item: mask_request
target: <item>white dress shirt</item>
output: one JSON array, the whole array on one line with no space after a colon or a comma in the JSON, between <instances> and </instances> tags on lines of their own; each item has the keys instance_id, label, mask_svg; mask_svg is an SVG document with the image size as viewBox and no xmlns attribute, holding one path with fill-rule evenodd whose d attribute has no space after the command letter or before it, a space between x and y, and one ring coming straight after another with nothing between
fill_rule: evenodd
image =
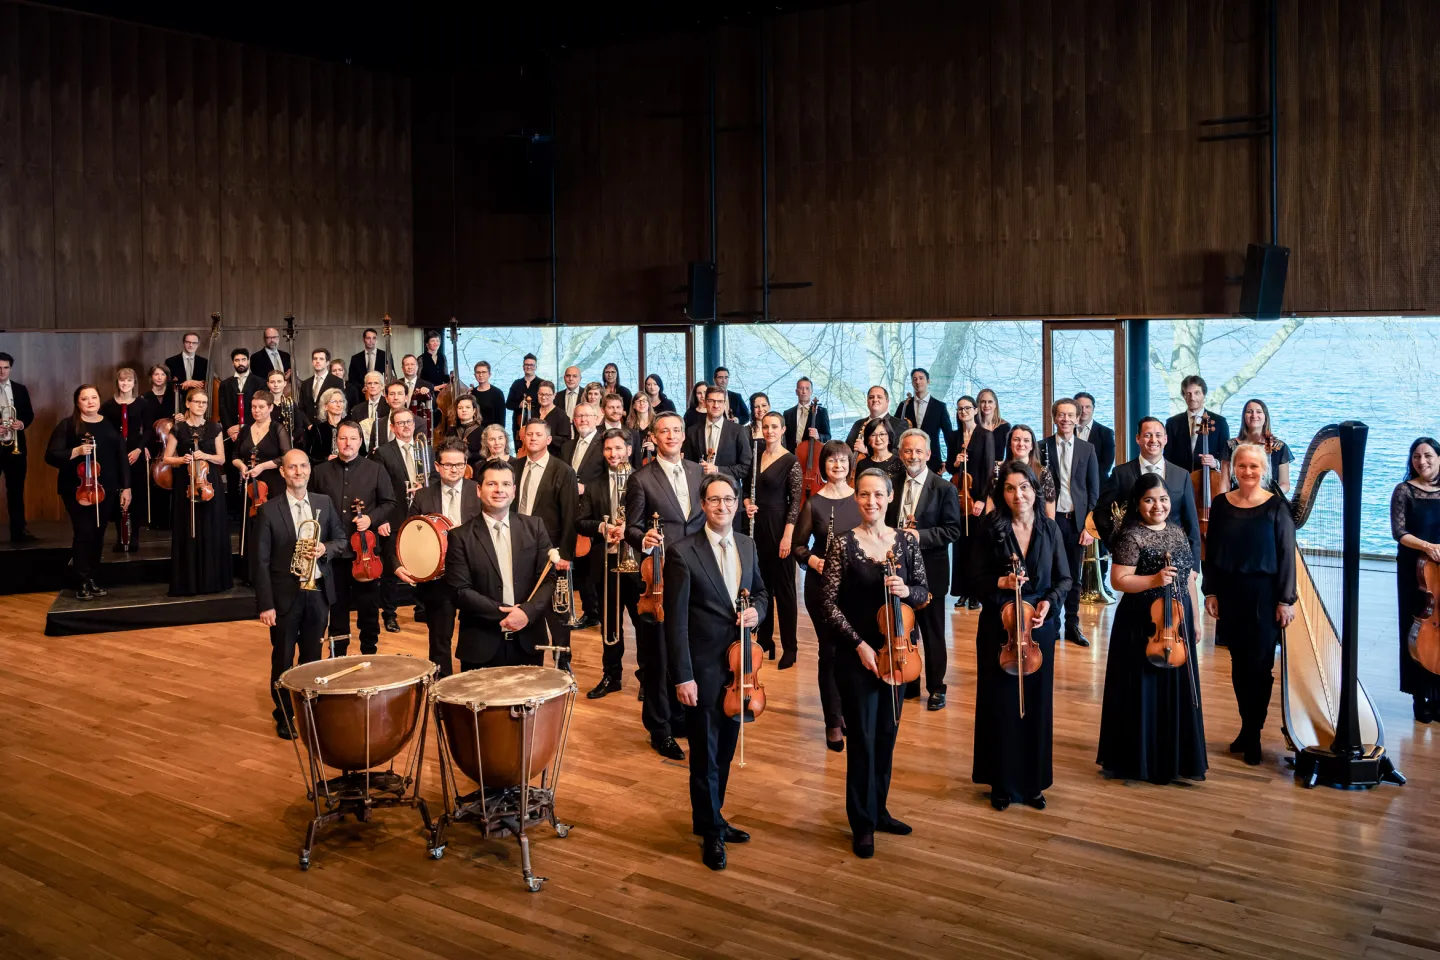
<instances>
[{"instance_id":1,"label":"white dress shirt","mask_svg":"<svg viewBox=\"0 0 1440 960\"><path fill-rule=\"evenodd\" d=\"M1090 433L1094 422L1092 421L1088 423L1077 423L1075 430L1075 434L1078 438L1088 442L1090 437Z\"/></svg>"},{"instance_id":2,"label":"white dress shirt","mask_svg":"<svg viewBox=\"0 0 1440 960\"><path fill-rule=\"evenodd\" d=\"M705 529L706 535L716 559L717 567L721 571L729 597L732 601L738 598L741 579L741 565L738 547L734 539L733 530L722 535L713 530L707 523Z\"/></svg>"},{"instance_id":3,"label":"white dress shirt","mask_svg":"<svg viewBox=\"0 0 1440 960\"><path fill-rule=\"evenodd\" d=\"M1058 435L1055 438L1057 450L1057 500L1056 509L1058 513L1070 513L1075 511L1070 491L1074 445L1075 437L1065 438Z\"/></svg>"},{"instance_id":4,"label":"white dress shirt","mask_svg":"<svg viewBox=\"0 0 1440 960\"><path fill-rule=\"evenodd\" d=\"M5 406L14 407L13 391L9 380L0 383L0 406Z\"/></svg>"},{"instance_id":5,"label":"white dress shirt","mask_svg":"<svg viewBox=\"0 0 1440 960\"><path fill-rule=\"evenodd\" d=\"M923 422L930 400L928 396L923 398L917 397L913 398L912 410L915 418L915 425L918 429Z\"/></svg>"},{"instance_id":6,"label":"white dress shirt","mask_svg":"<svg viewBox=\"0 0 1440 960\"><path fill-rule=\"evenodd\" d=\"M670 478L671 486L675 493L683 515L688 518L691 512L691 507L688 489L688 483L682 462L671 464L662 461L662 468Z\"/></svg>"},{"instance_id":7,"label":"white dress shirt","mask_svg":"<svg viewBox=\"0 0 1440 960\"><path fill-rule=\"evenodd\" d=\"M1152 463L1142 456L1138 458L1141 476L1152 474L1158 475L1163 478L1165 473L1164 466L1165 461L1163 455Z\"/></svg>"},{"instance_id":8,"label":"white dress shirt","mask_svg":"<svg viewBox=\"0 0 1440 960\"><path fill-rule=\"evenodd\" d=\"M507 518L496 519L487 515L484 519L489 530L495 551L502 582L501 605L510 606L515 605L515 597L510 525Z\"/></svg>"}]
</instances>

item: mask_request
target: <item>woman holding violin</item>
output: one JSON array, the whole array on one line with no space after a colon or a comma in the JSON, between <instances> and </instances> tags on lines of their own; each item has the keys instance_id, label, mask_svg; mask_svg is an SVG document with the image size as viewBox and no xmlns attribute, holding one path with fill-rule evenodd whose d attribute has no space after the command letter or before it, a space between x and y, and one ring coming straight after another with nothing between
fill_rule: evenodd
<instances>
[{"instance_id":1,"label":"woman holding violin","mask_svg":"<svg viewBox=\"0 0 1440 960\"><path fill-rule=\"evenodd\" d=\"M638 441L633 444L632 459L632 467L636 468L654 459L656 452L654 440L651 434L651 426L659 412L652 405L649 397L644 394L637 394L632 401L629 412L623 420L623 427Z\"/></svg>"},{"instance_id":2,"label":"woman holding violin","mask_svg":"<svg viewBox=\"0 0 1440 960\"><path fill-rule=\"evenodd\" d=\"M338 456L338 428L345 418L348 407L345 392L339 388L330 388L321 393L318 408L319 414L313 422L308 425L304 447L313 465L317 465Z\"/></svg>"},{"instance_id":3,"label":"woman holding violin","mask_svg":"<svg viewBox=\"0 0 1440 960\"><path fill-rule=\"evenodd\" d=\"M919 662L913 641L913 614L895 622L890 597L900 597L905 614L930 601L922 557L916 539L887 526L884 517L895 490L890 475L877 468L860 472L854 493L860 521L854 528L829 540L823 566L822 618L837 647L834 668L847 740L846 811L852 833L852 849L859 858L873 857L875 832L908 835L912 828L890 815L887 804L896 735L903 702L902 686L884 680L882 662L897 663L889 655L897 643L910 649L917 667Z\"/></svg>"},{"instance_id":4,"label":"woman holding violin","mask_svg":"<svg viewBox=\"0 0 1440 960\"><path fill-rule=\"evenodd\" d=\"M1056 522L1040 509L1039 481L1029 463L1014 460L1001 464L991 498L995 508L988 518L984 546L975 550L970 595L983 598L976 638L977 659L973 781L990 786L990 803L995 810L1006 810L1015 800L1040 810L1047 804L1043 793L1052 783L1052 718L1054 659L1062 601L1072 582L1061 534ZM1001 666L1001 653L1019 631L1039 649L1040 665L1021 680ZM1024 610L1014 608L1017 589Z\"/></svg>"},{"instance_id":5,"label":"woman holding violin","mask_svg":"<svg viewBox=\"0 0 1440 960\"><path fill-rule=\"evenodd\" d=\"M250 399L252 422L240 430L234 449L232 463L242 481L247 485L248 495L244 498L250 518L246 525L246 557L253 557L260 524L256 520L258 508L270 497L279 496L285 489L285 482L280 472L283 456L292 446L291 437L285 425L274 420L270 393L259 392Z\"/></svg>"},{"instance_id":6,"label":"woman holding violin","mask_svg":"<svg viewBox=\"0 0 1440 960\"><path fill-rule=\"evenodd\" d=\"M993 434L978 423L978 409L975 399L967 395L959 398L956 405L957 429L948 442L948 448L955 452L949 467L961 501L962 514L969 513L969 520L962 520L960 537L953 546L953 553L951 593L956 595L955 609L978 609L981 603L976 599L967 597L963 589L967 571L973 567L971 553L979 541L980 527L996 458Z\"/></svg>"},{"instance_id":7,"label":"woman holding violin","mask_svg":"<svg viewBox=\"0 0 1440 960\"><path fill-rule=\"evenodd\" d=\"M127 484L133 493L146 490L148 463L145 449L150 428L147 405L136 392L137 382L135 369L123 366L116 372L116 392L111 399L102 403L100 413L116 430L123 439L127 464ZM114 548L115 552L133 552L139 549L138 527L141 517L129 509L117 513L117 542ZM145 505L137 504L138 509L143 511Z\"/></svg>"},{"instance_id":8,"label":"woman holding violin","mask_svg":"<svg viewBox=\"0 0 1440 960\"><path fill-rule=\"evenodd\" d=\"M1111 585L1124 594L1115 613L1106 670L1097 761L1106 777L1166 784L1179 780L1203 781L1208 766L1195 660L1196 643L1195 620L1190 598L1196 574L1186 531L1168 521L1171 508L1170 497L1162 475L1143 474L1130 491L1124 520L1114 540Z\"/></svg>"},{"instance_id":9,"label":"woman holding violin","mask_svg":"<svg viewBox=\"0 0 1440 960\"><path fill-rule=\"evenodd\" d=\"M1284 629L1293 621L1296 599L1296 532L1288 503L1265 486L1268 458L1264 448L1247 442L1236 447L1230 461L1238 487L1213 498L1202 569L1206 611L1217 620L1215 641L1229 648L1233 686L1241 719L1241 731L1229 748L1231 753L1242 753L1246 765L1262 763L1261 732L1266 721L1273 684L1275 649Z\"/></svg>"},{"instance_id":10,"label":"woman holding violin","mask_svg":"<svg viewBox=\"0 0 1440 960\"><path fill-rule=\"evenodd\" d=\"M1050 519L1054 519L1058 494L1052 474L1041 463L1037 457L1037 447L1033 430L1026 424L1017 424L1012 427L1007 425L1007 445L1004 458L995 464L995 472L987 496L986 512L993 510L998 506L999 480L999 471L1008 461L1018 460L1026 464L1035 476L1035 488L1039 503L1043 504L1043 512Z\"/></svg>"},{"instance_id":11,"label":"woman holding violin","mask_svg":"<svg viewBox=\"0 0 1440 960\"><path fill-rule=\"evenodd\" d=\"M761 426L764 442L759 458L751 466L756 473L744 499L745 514L752 519L760 572L777 615L772 618L768 609L762 610L755 640L772 660L775 656L775 622L778 618L782 655L777 669L784 670L794 666L797 654L797 602L793 562L790 558L795 527L802 504L803 473L799 460L783 446L784 422L781 414L771 411L764 414Z\"/></svg>"},{"instance_id":12,"label":"woman holding violin","mask_svg":"<svg viewBox=\"0 0 1440 960\"><path fill-rule=\"evenodd\" d=\"M1232 489L1235 485L1231 473L1231 462L1234 450L1240 443L1252 443L1260 446L1267 452L1269 460L1269 489L1285 497L1290 491L1289 465L1295 460L1287 445L1273 434L1268 406L1261 400L1252 398L1246 401L1242 412L1240 434L1228 441L1226 458L1221 462L1222 474L1222 489Z\"/></svg>"},{"instance_id":13,"label":"woman holding violin","mask_svg":"<svg viewBox=\"0 0 1440 960\"><path fill-rule=\"evenodd\" d=\"M1412 631L1416 642L1415 653L1428 660L1440 639L1432 625L1440 598L1433 595L1440 569L1440 442L1428 436L1415 439L1410 448L1406 477L1392 492L1390 510L1392 533L1397 543L1397 591L1400 639L1400 691L1412 695L1414 719L1422 724L1440 720L1440 677L1434 670L1434 659L1429 669L1412 655L1411 643Z\"/></svg>"},{"instance_id":14,"label":"woman holding violin","mask_svg":"<svg viewBox=\"0 0 1440 960\"><path fill-rule=\"evenodd\" d=\"M95 581L100 565L106 526L113 517L130 506L132 493L125 441L101 413L101 401L98 387L83 383L74 393L72 415L56 425L50 436L45 455L46 462L58 469L57 489L71 522L73 566L79 584L75 599L88 600L107 594Z\"/></svg>"},{"instance_id":15,"label":"woman holding violin","mask_svg":"<svg viewBox=\"0 0 1440 960\"><path fill-rule=\"evenodd\" d=\"M176 421L167 443L163 460L173 470L173 507L171 521L171 596L189 596L225 591L233 585L233 568L224 494L222 489L224 456L221 424L205 419L209 401L204 389L192 389L185 396L185 415Z\"/></svg>"}]
</instances>

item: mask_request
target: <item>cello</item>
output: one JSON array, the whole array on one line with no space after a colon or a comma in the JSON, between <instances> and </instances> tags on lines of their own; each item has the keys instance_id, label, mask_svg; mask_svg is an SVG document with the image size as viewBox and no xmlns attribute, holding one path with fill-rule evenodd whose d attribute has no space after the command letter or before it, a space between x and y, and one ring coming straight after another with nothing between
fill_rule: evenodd
<instances>
[{"instance_id":1,"label":"cello","mask_svg":"<svg viewBox=\"0 0 1440 960\"><path fill-rule=\"evenodd\" d=\"M664 594L663 571L665 556L665 546L663 538L663 522L657 512L652 514L652 527L662 538L650 555L642 561L640 571L643 590L637 602L637 613L643 617L650 617L654 623L664 623L663 598Z\"/></svg>"},{"instance_id":2,"label":"cello","mask_svg":"<svg viewBox=\"0 0 1440 960\"><path fill-rule=\"evenodd\" d=\"M1416 572L1419 590L1424 596L1420 612L1415 618L1408 639L1408 649L1413 660L1432 673L1440 673L1440 612L1437 608L1436 598L1440 593L1440 565L1426 557L1417 559Z\"/></svg>"},{"instance_id":3,"label":"cello","mask_svg":"<svg viewBox=\"0 0 1440 960\"><path fill-rule=\"evenodd\" d=\"M801 497L802 504L825 484L826 480L821 474L819 466L819 456L823 443L818 439L797 439L795 454L804 467ZM818 399L811 398L807 420L807 430L814 425L818 406Z\"/></svg>"},{"instance_id":4,"label":"cello","mask_svg":"<svg viewBox=\"0 0 1440 960\"><path fill-rule=\"evenodd\" d=\"M1201 533L1202 552L1207 535L1211 503L1215 494L1221 489L1221 474L1218 469L1206 467L1202 462L1199 468L1190 472ZM1203 456L1212 454L1208 446L1208 436L1217 430L1215 423L1207 409L1196 426L1198 455Z\"/></svg>"},{"instance_id":5,"label":"cello","mask_svg":"<svg viewBox=\"0 0 1440 960\"><path fill-rule=\"evenodd\" d=\"M383 562L376 552L377 541L375 533L371 528L364 531L357 530L350 536L350 545L355 554L352 564L352 576L356 581L367 582L379 579L383 572ZM363 500L357 498L352 501L351 515L353 519L357 519L363 514L365 506Z\"/></svg>"},{"instance_id":6,"label":"cello","mask_svg":"<svg viewBox=\"0 0 1440 960\"><path fill-rule=\"evenodd\" d=\"M739 724L739 767L744 768L744 741L745 725L752 722L763 713L766 703L764 686L758 679L759 668L764 659L760 646L753 641L752 628L744 624L744 614L751 607L749 590L741 589L735 605L739 618L739 638L728 647L727 654L728 666L731 673L731 681L726 687L723 702L725 716L735 718Z\"/></svg>"},{"instance_id":7,"label":"cello","mask_svg":"<svg viewBox=\"0 0 1440 960\"><path fill-rule=\"evenodd\" d=\"M1173 582L1164 585L1161 596L1152 602L1150 609L1152 636L1146 643L1145 654L1150 665L1161 668L1178 668L1190 664L1189 671L1193 705L1198 706L1198 692L1192 659L1189 655L1188 640L1185 633L1184 606ZM1171 564L1171 554L1167 551L1164 555L1164 567L1169 568Z\"/></svg>"},{"instance_id":8,"label":"cello","mask_svg":"<svg viewBox=\"0 0 1440 960\"><path fill-rule=\"evenodd\" d=\"M999 653L999 664L1002 670L1017 677L1019 716L1025 717L1023 678L1038 671L1043 663L1043 654L1032 635L1032 621L1036 614L1036 608L1023 599L1022 587L1025 577L1023 563L1017 555L1012 554L1010 560L1011 571L1015 581L1012 599L1003 606L1001 613L1002 624L1007 632L1007 638Z\"/></svg>"}]
</instances>

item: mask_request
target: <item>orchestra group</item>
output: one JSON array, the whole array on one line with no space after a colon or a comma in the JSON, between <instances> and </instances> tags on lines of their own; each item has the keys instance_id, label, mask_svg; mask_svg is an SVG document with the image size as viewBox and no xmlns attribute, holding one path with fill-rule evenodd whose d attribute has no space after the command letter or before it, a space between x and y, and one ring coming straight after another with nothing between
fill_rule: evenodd
<instances>
[{"instance_id":1,"label":"orchestra group","mask_svg":"<svg viewBox=\"0 0 1440 960\"><path fill-rule=\"evenodd\" d=\"M1206 381L1195 375L1183 381L1184 412L1138 422L1136 459L1115 465L1116 437L1085 392L1052 404L1053 434L1005 420L993 389L949 403L931 394L928 371L914 369L904 398L871 386L865 414L839 439L807 376L798 379L790 406L732 390L724 367L677 405L653 373L632 394L611 362L593 383L572 365L558 385L539 376L534 355L505 391L482 360L465 380L448 366L439 333L427 332L424 353L394 362L372 328L347 363L317 348L302 379L272 327L258 350L233 349L223 378L200 355L201 335L187 332L180 353L145 371L119 369L112 389L82 384L44 451L73 526L78 599L105 595L98 576L109 523L118 524L116 549L134 549L141 521L171 536L173 596L213 593L232 586L231 521L243 524L242 550L273 649L270 683L296 663L345 653L353 632L364 655L378 651L382 630L397 632L396 599L411 584L437 672L542 663L546 650L567 670L572 630L602 627L602 671L590 700L623 690L624 617L632 622L641 721L657 754L689 762L692 825L709 868L724 868L727 846L750 839L721 812L739 725L724 710L729 650L744 627L781 671L797 664L797 613L801 597L818 639L817 678L826 748L847 754L845 805L856 856L873 856L876 835L912 832L887 805L898 726L907 701L943 711L948 693L947 593L962 616L977 609L973 775L997 811L1016 803L1043 809L1052 779L1052 691L1057 644L1090 645L1079 621L1082 560L1097 537L1111 556L1110 582L1121 595L1109 644L1097 761L1104 776L1164 783L1205 780L1208 760L1195 663L1196 583L1228 654L1241 727L1229 750L1258 765L1273 682L1276 643L1298 603L1288 447L1275 437L1265 403L1246 401L1237 431L1206 406ZM1440 720L1440 678L1411 657L1406 637L1427 596L1416 586L1415 561L1440 561L1440 444L1419 438L1391 504L1398 545L1402 689L1413 696L1416 721ZM0 352L0 476L6 484L12 540L24 540L25 429L35 419L29 396ZM441 569L423 569L398 546L401 528L419 518L439 529ZM289 739L288 700L274 696L276 733Z\"/></svg>"}]
</instances>

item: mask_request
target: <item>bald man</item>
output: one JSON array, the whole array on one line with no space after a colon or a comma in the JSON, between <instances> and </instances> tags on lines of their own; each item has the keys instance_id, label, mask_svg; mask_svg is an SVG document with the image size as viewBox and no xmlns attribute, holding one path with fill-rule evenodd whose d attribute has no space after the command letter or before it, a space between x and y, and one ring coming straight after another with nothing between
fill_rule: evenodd
<instances>
[{"instance_id":1,"label":"bald man","mask_svg":"<svg viewBox=\"0 0 1440 960\"><path fill-rule=\"evenodd\" d=\"M277 369L288 376L291 369L291 354L279 349L280 334L277 328L269 327L264 330L264 347L250 354L250 362L251 372L257 376L262 384L266 379L268 373Z\"/></svg>"}]
</instances>

